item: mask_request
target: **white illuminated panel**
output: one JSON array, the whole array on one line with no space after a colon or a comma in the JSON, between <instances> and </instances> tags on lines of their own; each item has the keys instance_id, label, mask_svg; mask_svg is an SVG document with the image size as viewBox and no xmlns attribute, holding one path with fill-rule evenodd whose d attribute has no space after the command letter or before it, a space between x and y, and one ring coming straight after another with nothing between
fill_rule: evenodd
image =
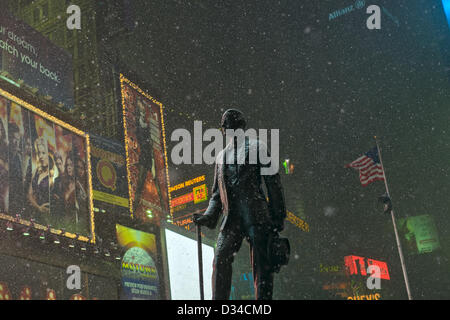
<instances>
[{"instance_id":1,"label":"white illuminated panel","mask_svg":"<svg viewBox=\"0 0 450 320\"><path fill-rule=\"evenodd\" d=\"M199 280L198 255L197 242L189 238L167 229L165 231L167 251L169 274L171 296L172 300L200 300L200 295ZM212 285L211 281L212 273L212 267L214 255L214 248L208 245L202 244L203 271L204 291L205 300L212 300Z\"/></svg>"}]
</instances>

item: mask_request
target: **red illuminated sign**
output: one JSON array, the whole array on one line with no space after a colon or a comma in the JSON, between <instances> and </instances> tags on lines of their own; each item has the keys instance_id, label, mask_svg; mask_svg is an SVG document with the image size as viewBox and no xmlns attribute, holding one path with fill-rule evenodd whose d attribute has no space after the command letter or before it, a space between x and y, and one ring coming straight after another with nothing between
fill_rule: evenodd
<instances>
[{"instance_id":1,"label":"red illuminated sign","mask_svg":"<svg viewBox=\"0 0 450 320\"><path fill-rule=\"evenodd\" d=\"M194 201L194 193L192 192L190 193L189 193L173 199L171 201L171 206L174 207L190 202Z\"/></svg>"},{"instance_id":2,"label":"red illuminated sign","mask_svg":"<svg viewBox=\"0 0 450 320\"><path fill-rule=\"evenodd\" d=\"M346 267L350 275L355 275L359 274L367 277L367 267L371 265L377 265L380 269L380 279L390 280L387 264L388 263L372 259L351 255L344 258ZM373 276L376 277L378 276Z\"/></svg>"}]
</instances>

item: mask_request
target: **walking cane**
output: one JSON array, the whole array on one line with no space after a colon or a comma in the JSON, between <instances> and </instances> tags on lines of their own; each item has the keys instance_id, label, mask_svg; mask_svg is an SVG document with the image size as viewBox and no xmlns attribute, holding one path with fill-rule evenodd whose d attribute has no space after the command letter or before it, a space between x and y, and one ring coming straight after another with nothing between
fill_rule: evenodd
<instances>
[{"instance_id":1,"label":"walking cane","mask_svg":"<svg viewBox=\"0 0 450 320\"><path fill-rule=\"evenodd\" d=\"M204 300L204 295L203 276L202 257L202 244L201 233L201 229L200 225L197 225L197 233L198 253L198 257L199 275L200 295L200 300Z\"/></svg>"}]
</instances>

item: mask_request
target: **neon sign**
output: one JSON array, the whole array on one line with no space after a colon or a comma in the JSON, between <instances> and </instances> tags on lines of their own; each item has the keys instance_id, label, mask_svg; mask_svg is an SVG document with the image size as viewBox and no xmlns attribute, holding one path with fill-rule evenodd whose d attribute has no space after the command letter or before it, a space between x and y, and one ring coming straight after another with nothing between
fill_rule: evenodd
<instances>
[{"instance_id":1,"label":"neon sign","mask_svg":"<svg viewBox=\"0 0 450 320\"><path fill-rule=\"evenodd\" d=\"M350 276L351 275L355 275L359 274L363 276L367 276L367 272L366 270L369 265L374 265L380 268L380 279L390 280L387 264L386 262L366 258L352 255L344 257L345 265ZM372 277L377 277L376 274ZM367 261L367 267L365 263Z\"/></svg>"},{"instance_id":2,"label":"neon sign","mask_svg":"<svg viewBox=\"0 0 450 320\"><path fill-rule=\"evenodd\" d=\"M207 200L207 189L206 184L204 184L193 188L194 202L196 204Z\"/></svg>"},{"instance_id":3,"label":"neon sign","mask_svg":"<svg viewBox=\"0 0 450 320\"><path fill-rule=\"evenodd\" d=\"M320 273L324 273L339 272L341 269L342 268L338 265L333 265L329 266L327 265L323 265L321 262L319 266L319 271Z\"/></svg>"},{"instance_id":4,"label":"neon sign","mask_svg":"<svg viewBox=\"0 0 450 320\"><path fill-rule=\"evenodd\" d=\"M186 194L176 198L172 199L171 204L172 207L176 207L176 206L184 204L190 202L194 201L194 193L192 192L187 194Z\"/></svg>"},{"instance_id":5,"label":"neon sign","mask_svg":"<svg viewBox=\"0 0 450 320\"><path fill-rule=\"evenodd\" d=\"M379 300L381 297L382 296L378 293L375 294L366 295L362 295L350 296L346 299L349 300Z\"/></svg>"},{"instance_id":6,"label":"neon sign","mask_svg":"<svg viewBox=\"0 0 450 320\"><path fill-rule=\"evenodd\" d=\"M205 181L205 175L204 175L197 177L187 181L181 183L169 188L169 192L172 192L197 183Z\"/></svg>"},{"instance_id":7,"label":"neon sign","mask_svg":"<svg viewBox=\"0 0 450 320\"><path fill-rule=\"evenodd\" d=\"M286 220L290 222L294 225L300 229L305 232L309 232L310 231L308 223L307 223L303 220L292 213L293 212L287 211L286 214Z\"/></svg>"}]
</instances>

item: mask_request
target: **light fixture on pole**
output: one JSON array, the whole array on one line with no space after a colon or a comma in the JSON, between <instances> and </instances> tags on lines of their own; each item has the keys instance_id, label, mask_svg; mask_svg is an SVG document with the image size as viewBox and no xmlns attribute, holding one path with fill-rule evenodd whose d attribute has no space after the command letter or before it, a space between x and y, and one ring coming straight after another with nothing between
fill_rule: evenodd
<instances>
[{"instance_id":1,"label":"light fixture on pole","mask_svg":"<svg viewBox=\"0 0 450 320\"><path fill-rule=\"evenodd\" d=\"M26 226L23 228L23 230L22 235L27 237L28 236L30 235L30 228Z\"/></svg>"},{"instance_id":2,"label":"light fixture on pole","mask_svg":"<svg viewBox=\"0 0 450 320\"><path fill-rule=\"evenodd\" d=\"M60 241L58 237L56 236L58 235L54 235L53 238L53 243L56 244L60 244Z\"/></svg>"},{"instance_id":3,"label":"light fixture on pole","mask_svg":"<svg viewBox=\"0 0 450 320\"><path fill-rule=\"evenodd\" d=\"M6 225L6 230L8 231L12 231L14 230L13 225L11 221L8 221Z\"/></svg>"},{"instance_id":4,"label":"light fixture on pole","mask_svg":"<svg viewBox=\"0 0 450 320\"><path fill-rule=\"evenodd\" d=\"M58 236L55 234L53 236L53 243L58 244L60 244L60 240ZM64 232L64 230L62 230L61 234L65 233Z\"/></svg>"}]
</instances>

